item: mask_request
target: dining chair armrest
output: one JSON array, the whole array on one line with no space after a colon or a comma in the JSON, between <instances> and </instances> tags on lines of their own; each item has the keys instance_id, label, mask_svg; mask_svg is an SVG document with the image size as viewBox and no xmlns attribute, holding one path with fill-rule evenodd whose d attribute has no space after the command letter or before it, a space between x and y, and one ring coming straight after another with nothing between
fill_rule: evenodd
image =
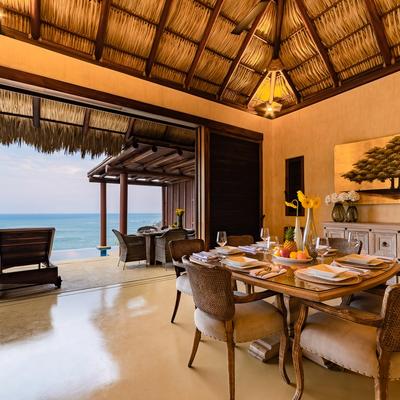
<instances>
[{"instance_id":1,"label":"dining chair armrest","mask_svg":"<svg viewBox=\"0 0 400 400\"><path fill-rule=\"evenodd\" d=\"M234 302L237 303L247 303L256 301L260 300L274 296L275 296L279 293L270 290L266 290L266 291L259 292L250 294L249 295L241 296L234 295Z\"/></svg>"},{"instance_id":2,"label":"dining chair armrest","mask_svg":"<svg viewBox=\"0 0 400 400\"><path fill-rule=\"evenodd\" d=\"M342 306L336 307L332 306L322 303L310 301L303 300L302 303L309 307L342 319L364 325L373 326L378 327L382 325L383 319L380 315L346 306Z\"/></svg>"}]
</instances>

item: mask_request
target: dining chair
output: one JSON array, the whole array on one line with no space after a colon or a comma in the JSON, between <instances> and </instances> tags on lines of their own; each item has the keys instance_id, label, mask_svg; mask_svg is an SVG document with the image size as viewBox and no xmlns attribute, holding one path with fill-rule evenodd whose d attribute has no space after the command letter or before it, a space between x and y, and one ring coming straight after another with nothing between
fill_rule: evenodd
<instances>
[{"instance_id":1,"label":"dining chair","mask_svg":"<svg viewBox=\"0 0 400 400\"><path fill-rule=\"evenodd\" d=\"M339 253L344 254L360 254L362 249L362 242L360 241L355 242L354 244L350 243L347 239L343 238L328 238L328 243L331 248L337 249Z\"/></svg>"},{"instance_id":2,"label":"dining chair","mask_svg":"<svg viewBox=\"0 0 400 400\"><path fill-rule=\"evenodd\" d=\"M181 293L192 296L192 292L185 265L181 259L185 256L189 256L194 253L200 252L205 249L205 242L201 239L182 239L180 240L174 240L169 242L169 247L173 264L175 269L176 277L176 300L171 319L171 323L174 323L175 317L180 303Z\"/></svg>"},{"instance_id":3,"label":"dining chair","mask_svg":"<svg viewBox=\"0 0 400 400\"><path fill-rule=\"evenodd\" d=\"M186 230L182 229L171 229L154 238L155 246L155 262L158 263L165 264L172 261L170 251L168 245L169 242L173 240L186 239L187 235Z\"/></svg>"},{"instance_id":4,"label":"dining chair","mask_svg":"<svg viewBox=\"0 0 400 400\"><path fill-rule=\"evenodd\" d=\"M118 265L119 267L120 262L123 262L123 269L125 269L127 262L135 261L139 261L146 260L146 250L145 239L143 236L131 235L127 235L123 234L117 230L113 228L113 232L118 240L120 249Z\"/></svg>"},{"instance_id":5,"label":"dining chair","mask_svg":"<svg viewBox=\"0 0 400 400\"><path fill-rule=\"evenodd\" d=\"M375 400L386 400L388 395L388 381L400 379L400 284L390 286L386 289L381 310L379 314L363 311L350 307L335 307L320 303L308 301L301 301L299 317L295 325L295 333L292 353L296 376L296 393L292 400L299 400L302 396L304 389L304 375L302 363L302 349L306 350L332 362L346 369L365 376L374 378ZM319 311L307 318L309 307Z\"/></svg>"},{"instance_id":6,"label":"dining chair","mask_svg":"<svg viewBox=\"0 0 400 400\"><path fill-rule=\"evenodd\" d=\"M198 349L199 344L202 334L227 343L229 382L229 391L231 400L235 399L235 343L250 342L275 333L280 333L279 367L282 377L286 383L290 383L285 369L285 365L288 343L288 331L286 321L286 311L283 301L283 295L270 291L265 291L243 296L237 296L232 292L231 281L231 271L218 266L206 266L188 263L187 270L196 308L194 313L195 333L192 351L188 364L191 367ZM278 308L262 299L277 295Z\"/></svg>"},{"instance_id":7,"label":"dining chair","mask_svg":"<svg viewBox=\"0 0 400 400\"><path fill-rule=\"evenodd\" d=\"M236 247L239 246L246 246L250 245L254 243L254 239L252 235L246 235L231 235L227 237L227 245Z\"/></svg>"}]
</instances>

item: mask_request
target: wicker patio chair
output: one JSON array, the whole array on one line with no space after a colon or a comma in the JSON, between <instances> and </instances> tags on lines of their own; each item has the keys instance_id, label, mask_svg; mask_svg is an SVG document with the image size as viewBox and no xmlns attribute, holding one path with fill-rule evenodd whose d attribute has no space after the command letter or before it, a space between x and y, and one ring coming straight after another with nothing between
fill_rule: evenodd
<instances>
[{"instance_id":1,"label":"wicker patio chair","mask_svg":"<svg viewBox=\"0 0 400 400\"><path fill-rule=\"evenodd\" d=\"M192 292L187 274L185 265L182 261L182 257L189 256L194 253L200 252L205 249L205 245L203 239L183 239L181 240L174 240L169 242L169 247L173 264L175 269L176 277L176 300L171 319L171 323L173 323L180 303L181 293L192 296Z\"/></svg>"},{"instance_id":2,"label":"wicker patio chair","mask_svg":"<svg viewBox=\"0 0 400 400\"><path fill-rule=\"evenodd\" d=\"M293 347L293 361L296 373L297 388L293 400L299 400L302 396L304 389L304 376L302 362L302 348L351 371L374 378L375 388L375 400L386 400L388 393L388 381L400 379L400 284L387 287L383 301L383 305L380 314L375 314L348 307L334 307L321 303L302 301L300 310L300 314L295 326L295 335ZM309 307L319 311L307 318Z\"/></svg>"},{"instance_id":3,"label":"wicker patio chair","mask_svg":"<svg viewBox=\"0 0 400 400\"><path fill-rule=\"evenodd\" d=\"M236 247L239 246L245 246L250 245L254 243L254 239L252 235L231 235L227 237L227 245Z\"/></svg>"},{"instance_id":4,"label":"wicker patio chair","mask_svg":"<svg viewBox=\"0 0 400 400\"><path fill-rule=\"evenodd\" d=\"M123 234L114 228L113 231L117 238L119 242L120 250L118 265L119 267L120 262L124 262L123 269L125 269L127 262L138 261L146 260L146 251L145 238L141 236L133 235L127 235Z\"/></svg>"},{"instance_id":5,"label":"wicker patio chair","mask_svg":"<svg viewBox=\"0 0 400 400\"><path fill-rule=\"evenodd\" d=\"M187 269L196 309L194 315L196 329L192 351L188 365L191 368L197 351L202 334L227 343L230 399L235 399L235 343L248 342L259 339L274 333L281 333L281 342L279 364L280 371L284 380L289 383L285 368L285 360L287 352L288 336L286 321L286 314L282 295L271 291L265 291L245 296L235 296L232 291L231 282L231 272L221 267L204 266L191 263L187 263ZM261 299L276 295L280 309Z\"/></svg>"},{"instance_id":6,"label":"wicker patio chair","mask_svg":"<svg viewBox=\"0 0 400 400\"><path fill-rule=\"evenodd\" d=\"M172 229L154 238L155 242L155 262L158 263L165 264L172 261L170 251L168 245L169 241L175 240L186 239L187 235L186 230L182 229Z\"/></svg>"}]
</instances>

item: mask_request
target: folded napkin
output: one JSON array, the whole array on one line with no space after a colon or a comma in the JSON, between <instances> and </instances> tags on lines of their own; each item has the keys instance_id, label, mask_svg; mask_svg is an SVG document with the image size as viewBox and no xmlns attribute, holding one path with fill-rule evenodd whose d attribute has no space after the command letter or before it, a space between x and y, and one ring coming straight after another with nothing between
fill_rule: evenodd
<instances>
[{"instance_id":1,"label":"folded napkin","mask_svg":"<svg viewBox=\"0 0 400 400\"><path fill-rule=\"evenodd\" d=\"M215 252L219 253L220 254L224 254L224 255L240 253L242 251L237 248L238 247L228 246L222 246L224 247L219 247L215 248Z\"/></svg>"},{"instance_id":2,"label":"folded napkin","mask_svg":"<svg viewBox=\"0 0 400 400\"><path fill-rule=\"evenodd\" d=\"M340 258L337 260L340 261L347 262L356 264L365 265L378 265L383 263L384 261L380 259L375 256L367 255L354 254L350 254Z\"/></svg>"},{"instance_id":3,"label":"folded napkin","mask_svg":"<svg viewBox=\"0 0 400 400\"><path fill-rule=\"evenodd\" d=\"M265 268L257 269L250 271L250 275L261 279L268 279L286 273L286 269L280 269L280 268L276 266L272 266L271 268L267 267Z\"/></svg>"},{"instance_id":4,"label":"folded napkin","mask_svg":"<svg viewBox=\"0 0 400 400\"><path fill-rule=\"evenodd\" d=\"M246 268L265 265L268 265L268 263L256 260L256 259L251 258L243 256L231 256L226 258L221 261L221 262L231 267L242 268Z\"/></svg>"},{"instance_id":5,"label":"folded napkin","mask_svg":"<svg viewBox=\"0 0 400 400\"><path fill-rule=\"evenodd\" d=\"M307 273L314 276L321 278L334 278L338 277L348 270L347 268L339 267L341 266L323 264L319 264L319 265L312 266L307 268Z\"/></svg>"},{"instance_id":6,"label":"folded napkin","mask_svg":"<svg viewBox=\"0 0 400 400\"><path fill-rule=\"evenodd\" d=\"M192 254L192 257L200 261L206 262L211 261L217 260L218 258L218 256L213 253L204 251L200 251L202 252Z\"/></svg>"},{"instance_id":7,"label":"folded napkin","mask_svg":"<svg viewBox=\"0 0 400 400\"><path fill-rule=\"evenodd\" d=\"M256 254L258 251L256 247L250 245L248 246L238 246L239 249L247 253Z\"/></svg>"}]
</instances>

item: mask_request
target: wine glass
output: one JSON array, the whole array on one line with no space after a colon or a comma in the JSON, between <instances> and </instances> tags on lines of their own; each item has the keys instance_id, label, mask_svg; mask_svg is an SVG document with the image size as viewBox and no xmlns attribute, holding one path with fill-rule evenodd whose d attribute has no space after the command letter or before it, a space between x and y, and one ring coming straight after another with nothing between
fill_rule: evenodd
<instances>
[{"instance_id":1,"label":"wine glass","mask_svg":"<svg viewBox=\"0 0 400 400\"><path fill-rule=\"evenodd\" d=\"M216 241L220 247L222 247L226 245L227 241L227 235L225 231L218 231L217 234L217 239Z\"/></svg>"},{"instance_id":2,"label":"wine glass","mask_svg":"<svg viewBox=\"0 0 400 400\"><path fill-rule=\"evenodd\" d=\"M354 248L360 247L361 243L358 232L354 232L350 231L348 233L348 243L349 247Z\"/></svg>"},{"instance_id":3,"label":"wine glass","mask_svg":"<svg viewBox=\"0 0 400 400\"><path fill-rule=\"evenodd\" d=\"M271 252L271 246L279 246L279 240L278 236L272 235L271 235L267 237L266 242L266 248L268 252Z\"/></svg>"},{"instance_id":4,"label":"wine glass","mask_svg":"<svg viewBox=\"0 0 400 400\"><path fill-rule=\"evenodd\" d=\"M266 239L270 236L269 232L269 228L267 227L262 227L260 232L260 236L261 238L264 242L268 240Z\"/></svg>"}]
</instances>

